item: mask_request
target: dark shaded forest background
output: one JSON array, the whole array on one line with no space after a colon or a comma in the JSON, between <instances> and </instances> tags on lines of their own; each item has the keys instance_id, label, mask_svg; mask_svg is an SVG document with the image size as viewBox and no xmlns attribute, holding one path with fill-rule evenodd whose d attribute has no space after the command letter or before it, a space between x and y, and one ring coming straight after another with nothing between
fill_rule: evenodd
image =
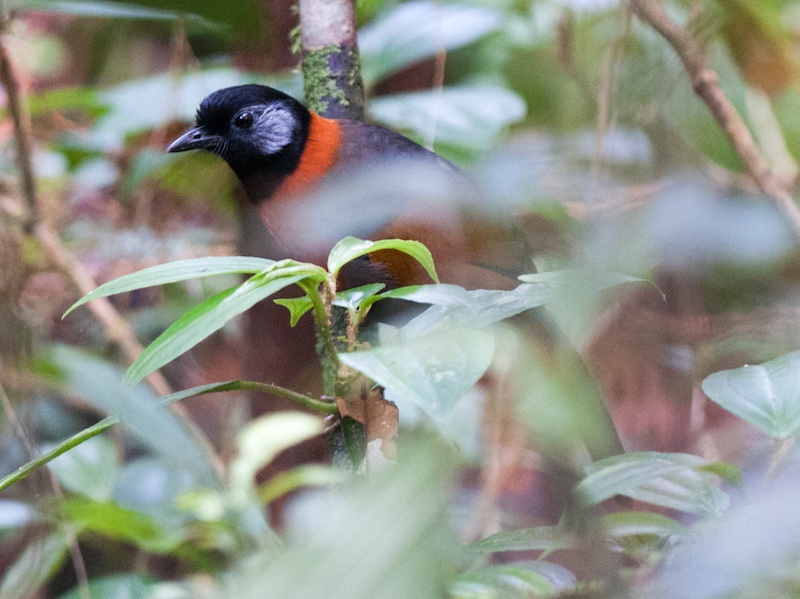
<instances>
[{"instance_id":1,"label":"dark shaded forest background","mask_svg":"<svg viewBox=\"0 0 800 599\"><path fill-rule=\"evenodd\" d=\"M537 271L573 271L545 309L583 356L602 388L628 457L590 464L583 455L565 455L558 440L577 427L569 398L583 392L570 373L539 387L526 377L526 353L511 325L494 330L496 351L487 377L495 391L471 391L441 420L400 399L399 464L359 478L283 450L320 434L321 422L302 413L255 419L267 402L239 392L186 398L178 414L154 406L157 396L212 382L243 378L248 358L245 325L235 320L136 387L122 381L136 354L187 310L239 281L237 276L211 277L121 294L61 316L79 297L115 277L174 260L244 253L237 206L238 184L225 163L207 153L165 154L165 146L191 123L200 100L214 89L254 81L303 97L296 10L290 0L193 1L0 0L3 79L0 108L0 478L110 414L126 423L95 436L0 493L0 598L367 597L793 597L800 589L795 437L800 424L800 334L798 235L792 209L800 145L800 3L778 1L710 0L658 2L721 83L705 97L705 82L638 8L653 3L600 0L364 0L356 3L368 118L426 144L464 169L490 204L528 224ZM743 122L739 124L708 108L722 96ZM756 156L737 143L749 130ZM283 451L268 475L253 476ZM616 285L615 273L641 279ZM247 434L270 446L252 449Z\"/></svg>"}]
</instances>

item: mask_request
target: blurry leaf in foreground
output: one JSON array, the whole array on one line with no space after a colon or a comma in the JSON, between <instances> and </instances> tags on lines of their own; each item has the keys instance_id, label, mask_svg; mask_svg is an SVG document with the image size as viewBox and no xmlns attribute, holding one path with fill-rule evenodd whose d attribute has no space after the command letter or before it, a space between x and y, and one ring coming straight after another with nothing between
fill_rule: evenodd
<instances>
[{"instance_id":1,"label":"blurry leaf in foreground","mask_svg":"<svg viewBox=\"0 0 800 599\"><path fill-rule=\"evenodd\" d=\"M504 565L492 565L468 571L458 576L451 590L451 596L455 599L476 599L484 597L502 597L510 599L523 599L553 594L555 590L550 581L545 577L533 570L515 565L508 564Z\"/></svg>"},{"instance_id":2,"label":"blurry leaf in foreground","mask_svg":"<svg viewBox=\"0 0 800 599\"><path fill-rule=\"evenodd\" d=\"M401 597L420 599L439 599L445 596L457 542L448 525L447 509L452 473L441 447L426 446L409 449L394 466L338 486L327 493L317 493L302 497L290 508L288 516L289 539L285 547L269 554L256 554L241 562L224 576L212 597L220 599L234 597L260 597L267 588L271 596L287 599L304 599L315 597L330 599L395 599Z\"/></svg>"},{"instance_id":3,"label":"blurry leaf in foreground","mask_svg":"<svg viewBox=\"0 0 800 599\"><path fill-rule=\"evenodd\" d=\"M718 488L715 476L703 470L710 462L700 457L688 454L648 452L631 452L595 462L587 467L587 475L577 486L576 492L591 504L597 504L618 494L649 503L685 512L716 517L728 507L729 495Z\"/></svg>"},{"instance_id":4,"label":"blurry leaf in foreground","mask_svg":"<svg viewBox=\"0 0 800 599\"><path fill-rule=\"evenodd\" d=\"M266 415L250 422L237 434L237 444L238 454L230 466L230 484L233 491L245 493L254 488L254 477L259 470L271 462L278 453L294 445L322 433L323 426L321 418L300 412L284 412Z\"/></svg>"},{"instance_id":5,"label":"blurry leaf in foreground","mask_svg":"<svg viewBox=\"0 0 800 599\"><path fill-rule=\"evenodd\" d=\"M36 519L37 515L35 509L25 503L8 499L0 499L0 533L20 527Z\"/></svg>"},{"instance_id":6,"label":"blurry leaf in foreground","mask_svg":"<svg viewBox=\"0 0 800 599\"><path fill-rule=\"evenodd\" d=\"M592 334L596 322L597 310L603 304L606 290L625 283L645 283L645 279L613 271L580 269L561 270L537 273L520 276L520 280L532 284L536 283L549 286L551 295L546 310L555 320L560 330L564 332L573 345L580 347L585 341L586 335Z\"/></svg>"},{"instance_id":7,"label":"blurry leaf in foreground","mask_svg":"<svg viewBox=\"0 0 800 599\"><path fill-rule=\"evenodd\" d=\"M796 477L798 472L793 472L790 477L785 477L752 498L748 504L730 510L714 521L693 528L694 533L691 538L673 548L649 588L644 589L642 596L667 599L716 599L722 597L794 597L797 579L797 557L800 553L800 507L797 500L800 492Z\"/></svg>"},{"instance_id":8,"label":"blurry leaf in foreground","mask_svg":"<svg viewBox=\"0 0 800 599\"><path fill-rule=\"evenodd\" d=\"M800 351L796 351L758 365L747 365L740 368L713 373L702 381L702 390L711 400L755 426L771 437L777 439L786 439L796 434L800 428Z\"/></svg>"},{"instance_id":9,"label":"blurry leaf in foreground","mask_svg":"<svg viewBox=\"0 0 800 599\"><path fill-rule=\"evenodd\" d=\"M114 502L97 502L80 498L71 498L63 500L61 507L63 514L81 531L92 531L109 538L132 543L147 551L159 553L171 552L184 540L178 531L172 532L167 528L161 526L146 514L123 508Z\"/></svg>"},{"instance_id":10,"label":"blurry leaf in foreground","mask_svg":"<svg viewBox=\"0 0 800 599\"><path fill-rule=\"evenodd\" d=\"M524 101L514 92L498 86L479 85L473 86L445 87L437 95L430 91L414 92L378 97L369 102L369 115L378 122L393 129L403 131L418 139L425 139L435 122L436 142L479 150L489 147L502 131L525 116L526 110Z\"/></svg>"},{"instance_id":11,"label":"blurry leaf in foreground","mask_svg":"<svg viewBox=\"0 0 800 599\"><path fill-rule=\"evenodd\" d=\"M468 392L484 373L491 362L494 349L494 339L491 333L479 330L455 329L439 331L404 342L399 342L368 350L341 354L340 359L343 363L361 372L387 389L390 393L399 395L420 407L436 421L446 417L457 401Z\"/></svg>"},{"instance_id":12,"label":"blurry leaf in foreground","mask_svg":"<svg viewBox=\"0 0 800 599\"><path fill-rule=\"evenodd\" d=\"M148 577L137 574L120 574L107 576L90 578L88 589L91 597L101 599L151 599L155 582ZM84 599L80 588L76 587L62 595L58 599Z\"/></svg>"},{"instance_id":13,"label":"blurry leaf in foreground","mask_svg":"<svg viewBox=\"0 0 800 599\"><path fill-rule=\"evenodd\" d=\"M183 0L12 0L10 4L13 8L88 16L122 19L164 19L175 20L184 15L200 17L199 23L208 28L214 25L223 26L226 33L243 37L252 36L258 31L258 20L249 17L257 12L256 0L233 0L222 5L214 0L193 0L189 2Z\"/></svg>"},{"instance_id":14,"label":"blurry leaf in foreground","mask_svg":"<svg viewBox=\"0 0 800 599\"><path fill-rule=\"evenodd\" d=\"M540 527L499 532L474 542L467 546L468 551L478 553L489 553L513 551L545 551L549 552L572 547L575 542L574 538L560 526L540 526Z\"/></svg>"},{"instance_id":15,"label":"blurry leaf in foreground","mask_svg":"<svg viewBox=\"0 0 800 599\"><path fill-rule=\"evenodd\" d=\"M4 599L27 599L35 595L37 590L53 575L68 555L69 545L63 532L55 531L44 537L38 538L29 543L7 570L3 573L0 582L0 596Z\"/></svg>"},{"instance_id":16,"label":"blurry leaf in foreground","mask_svg":"<svg viewBox=\"0 0 800 599\"><path fill-rule=\"evenodd\" d=\"M527 426L535 443L545 454L570 467L588 457L599 458L620 453L622 449L614 425L597 384L587 371L578 354L570 346L564 349L544 348L536 344L526 332L505 327L496 333L503 336L498 338L495 375L510 379L520 418Z\"/></svg>"},{"instance_id":17,"label":"blurry leaf in foreground","mask_svg":"<svg viewBox=\"0 0 800 599\"><path fill-rule=\"evenodd\" d=\"M473 328L483 328L532 308L542 305L554 298L555 286L535 283L520 285L511 291L482 289L468 290L458 286L443 284L405 287L383 293L380 297L400 299L417 303L432 304L431 308L409 321L402 329L403 336L408 339L424 336L434 331L468 327Z\"/></svg>"},{"instance_id":18,"label":"blurry leaf in foreground","mask_svg":"<svg viewBox=\"0 0 800 599\"><path fill-rule=\"evenodd\" d=\"M390 74L423 59L434 56L442 49L449 50L468 44L499 28L501 24L500 13L483 8L460 5L438 4L432 1L418 1L403 3L384 13L360 31L358 42L361 55L363 79L369 84L373 84Z\"/></svg>"},{"instance_id":19,"label":"blurry leaf in foreground","mask_svg":"<svg viewBox=\"0 0 800 599\"><path fill-rule=\"evenodd\" d=\"M75 447L54 459L49 466L56 475L61 485L68 490L78 493L97 501L103 501L111 498L118 475L118 458L117 449L113 442L103 436L96 436Z\"/></svg>"},{"instance_id":20,"label":"blurry leaf in foreground","mask_svg":"<svg viewBox=\"0 0 800 599\"><path fill-rule=\"evenodd\" d=\"M204 452L183 425L169 409L156 403L157 397L144 385L131 386L123 382L123 372L115 366L86 352L62 345L54 345L48 356L60 372L61 381L67 391L83 398L103 413L116 416L148 446L194 475L201 484L212 487L220 483L213 468L208 462Z\"/></svg>"}]
</instances>

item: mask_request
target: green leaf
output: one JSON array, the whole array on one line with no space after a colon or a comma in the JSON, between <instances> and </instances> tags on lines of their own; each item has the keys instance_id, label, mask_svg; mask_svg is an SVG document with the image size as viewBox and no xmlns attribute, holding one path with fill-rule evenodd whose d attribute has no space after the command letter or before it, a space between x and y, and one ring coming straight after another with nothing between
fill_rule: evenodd
<instances>
[{"instance_id":1,"label":"green leaf","mask_svg":"<svg viewBox=\"0 0 800 599\"><path fill-rule=\"evenodd\" d=\"M454 329L441 331L405 342L396 343L373 349L350 353L340 354L340 360L345 364L361 372L390 391L416 404L430 415L435 421L447 416L458 400L470 390L488 368L494 351L494 338L489 332L477 330Z\"/></svg>"},{"instance_id":2,"label":"green leaf","mask_svg":"<svg viewBox=\"0 0 800 599\"><path fill-rule=\"evenodd\" d=\"M69 547L67 539L61 531L55 531L44 537L38 538L29 543L5 572L0 583L0 598L5 599L27 599L35 595L37 590L54 574L64 561L68 553Z\"/></svg>"},{"instance_id":3,"label":"green leaf","mask_svg":"<svg viewBox=\"0 0 800 599\"><path fill-rule=\"evenodd\" d=\"M449 4L441 4L430 1L418 1L400 4L360 30L358 42L362 60L362 74L366 83L370 85L403 68L423 59L435 56L441 50L451 50L468 44L500 28L502 19L498 12L483 8Z\"/></svg>"},{"instance_id":4,"label":"green leaf","mask_svg":"<svg viewBox=\"0 0 800 599\"><path fill-rule=\"evenodd\" d=\"M111 599L147 599L152 596L155 585L154 579L137 574L120 574L100 577L94 577L89 580L88 587L90 596L94 598ZM60 596L59 599L83 599L80 588L76 587Z\"/></svg>"},{"instance_id":5,"label":"green leaf","mask_svg":"<svg viewBox=\"0 0 800 599\"><path fill-rule=\"evenodd\" d=\"M599 290L608 288L625 283L632 283L647 282L647 280L627 274L609 271L585 270L577 269L568 269L564 270L528 274L519 276L519 280L529 283L540 283L555 287L569 286L577 282L586 282L591 283L592 287Z\"/></svg>"},{"instance_id":6,"label":"green leaf","mask_svg":"<svg viewBox=\"0 0 800 599\"><path fill-rule=\"evenodd\" d=\"M387 285L380 283L373 283L341 291L337 291L336 297L333 302L334 305L342 307L352 311L371 306L375 302L382 298L376 295Z\"/></svg>"},{"instance_id":7,"label":"green leaf","mask_svg":"<svg viewBox=\"0 0 800 599\"><path fill-rule=\"evenodd\" d=\"M317 465L307 465L298 467L280 473L271 478L268 482L257 488L257 496L266 504L302 487L313 486L329 486L344 481L344 475L342 471L327 466Z\"/></svg>"},{"instance_id":8,"label":"green leaf","mask_svg":"<svg viewBox=\"0 0 800 599\"><path fill-rule=\"evenodd\" d=\"M192 474L204 485L211 486L218 484L218 479L214 470L208 462L204 451L178 418L166 408L165 403L196 394L207 386L178 393L160 399L145 385L128 385L122 382L123 373L120 369L84 351L61 345L51 346L48 356L61 374L59 382L69 393L83 398L102 412L118 418L145 443L156 452L170 459ZM91 428L95 430L113 425L113 421L106 420ZM76 434L78 442L87 440ZM59 445L69 447L69 440ZM219 389L220 385L213 385L209 388Z\"/></svg>"},{"instance_id":9,"label":"green leaf","mask_svg":"<svg viewBox=\"0 0 800 599\"><path fill-rule=\"evenodd\" d=\"M252 36L258 31L258 24L246 15L256 14L258 8L254 0L233 0L224 7L212 0L194 0L190 3L180 0L94 0L90 1L72 0L12 0L11 6L22 9L111 18L146 19L177 19L186 13L202 19L201 23L207 26L214 24L221 27L228 33L238 36Z\"/></svg>"},{"instance_id":10,"label":"green leaf","mask_svg":"<svg viewBox=\"0 0 800 599\"><path fill-rule=\"evenodd\" d=\"M602 517L603 525L607 536L617 539L638 535L652 535L666 537L686 534L687 527L671 518L657 513L640 511L630 511L610 514Z\"/></svg>"},{"instance_id":11,"label":"green leaf","mask_svg":"<svg viewBox=\"0 0 800 599\"><path fill-rule=\"evenodd\" d=\"M61 504L62 513L81 531L91 531L116 540L132 543L147 551L157 553L170 553L181 543L182 538L179 533L160 526L155 520L143 513L123 508L115 502L110 501L98 502L81 498L65 499Z\"/></svg>"},{"instance_id":12,"label":"green leaf","mask_svg":"<svg viewBox=\"0 0 800 599\"><path fill-rule=\"evenodd\" d=\"M255 475L262 468L271 462L279 452L321 433L324 426L320 418L300 412L284 412L267 415L252 421L237 434L237 445L238 453L230 468L230 486L234 491L246 493L253 489Z\"/></svg>"},{"instance_id":13,"label":"green leaf","mask_svg":"<svg viewBox=\"0 0 800 599\"><path fill-rule=\"evenodd\" d=\"M496 290L469 290L453 285L438 284L406 287L383 293L381 297L433 304L433 306L407 323L402 330L405 337L412 338L442 329L469 327L474 328L483 328L527 310L544 304L554 298L554 289L546 284L523 284L510 291Z\"/></svg>"},{"instance_id":14,"label":"green leaf","mask_svg":"<svg viewBox=\"0 0 800 599\"><path fill-rule=\"evenodd\" d=\"M303 297L291 298L281 298L273 300L275 303L288 309L290 313L290 324L293 328L303 315L313 308L313 304L311 300L308 296L301 296Z\"/></svg>"},{"instance_id":15,"label":"green leaf","mask_svg":"<svg viewBox=\"0 0 800 599\"><path fill-rule=\"evenodd\" d=\"M642 501L681 511L715 517L728 507L729 496L716 486L714 476L704 470L708 463L705 459L690 454L647 452L631 452L595 462L587 468L587 476L579 484L576 491L590 504L597 504L615 495L620 494Z\"/></svg>"},{"instance_id":16,"label":"green leaf","mask_svg":"<svg viewBox=\"0 0 800 599\"><path fill-rule=\"evenodd\" d=\"M293 269L275 269L255 275L240 285L231 288L213 296L188 312L166 330L145 349L131 366L126 375L126 380L133 381L140 380L193 347L198 343L224 326L226 322L237 316L265 298L290 285L312 276L306 272L289 276L285 273Z\"/></svg>"},{"instance_id":17,"label":"green leaf","mask_svg":"<svg viewBox=\"0 0 800 599\"><path fill-rule=\"evenodd\" d=\"M340 269L350 261L373 252L383 250L393 250L402 252L412 257L422 265L433 280L438 282L438 278L430 251L420 242L410 240L388 239L373 242L352 237L346 237L334 246L328 257L328 270L332 277L336 277Z\"/></svg>"},{"instance_id":18,"label":"green leaf","mask_svg":"<svg viewBox=\"0 0 800 599\"><path fill-rule=\"evenodd\" d=\"M382 96L372 99L369 104L369 113L373 120L393 129L402 131L419 140L425 140L435 122L436 142L476 150L489 148L505 128L525 117L526 109L524 100L514 92L502 87L483 84L471 86L447 86L437 94L425 91Z\"/></svg>"},{"instance_id":19,"label":"green leaf","mask_svg":"<svg viewBox=\"0 0 800 599\"><path fill-rule=\"evenodd\" d=\"M574 538L560 526L542 526L540 527L500 532L471 543L466 548L469 552L484 553L489 553L511 551L553 551L572 547L575 543Z\"/></svg>"},{"instance_id":20,"label":"green leaf","mask_svg":"<svg viewBox=\"0 0 800 599\"><path fill-rule=\"evenodd\" d=\"M451 556L455 554L458 543L447 516L452 490L453 470L446 447L418 442L407 447L402 460L390 468L370 471L368 475L349 480L325 493L312 493L293 507L283 550L276 552L255 551L245 560L239 560L225 577L217 578L220 587L207 594L214 597L253 598L268 595L275 598L376 599L443 599L452 571Z\"/></svg>"},{"instance_id":21,"label":"green leaf","mask_svg":"<svg viewBox=\"0 0 800 599\"><path fill-rule=\"evenodd\" d=\"M111 498L117 478L118 470L118 454L117 449L113 442L106 438L98 436L90 439L58 457L51 462L50 467L56 475L64 488L83 495L97 501L103 501Z\"/></svg>"},{"instance_id":22,"label":"green leaf","mask_svg":"<svg viewBox=\"0 0 800 599\"><path fill-rule=\"evenodd\" d=\"M255 274L274 267L277 263L272 260L249 257L205 257L192 259L176 261L144 269L115 279L104 284L87 294L75 303L65 312L64 316L86 303L95 299L144 288L222 274Z\"/></svg>"},{"instance_id":23,"label":"green leaf","mask_svg":"<svg viewBox=\"0 0 800 599\"><path fill-rule=\"evenodd\" d=\"M777 439L784 439L796 435L800 429L800 351L795 351L759 365L752 365L730 370L720 371L709 376L701 383L702 390L711 400L755 426L771 437Z\"/></svg>"},{"instance_id":24,"label":"green leaf","mask_svg":"<svg viewBox=\"0 0 800 599\"><path fill-rule=\"evenodd\" d=\"M461 574L455 579L450 595L455 599L476 599L500 597L511 599L523 599L554 594L555 589L550 581L543 575L525 568L512 565L493 565L467 571Z\"/></svg>"}]
</instances>

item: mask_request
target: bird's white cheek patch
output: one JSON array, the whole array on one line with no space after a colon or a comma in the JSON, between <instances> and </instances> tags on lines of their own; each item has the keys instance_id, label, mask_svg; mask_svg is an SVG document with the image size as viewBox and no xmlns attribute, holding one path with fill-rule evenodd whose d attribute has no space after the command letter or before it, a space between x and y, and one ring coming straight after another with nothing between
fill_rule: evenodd
<instances>
[{"instance_id":1,"label":"bird's white cheek patch","mask_svg":"<svg viewBox=\"0 0 800 599\"><path fill-rule=\"evenodd\" d=\"M277 153L291 142L295 132L296 120L293 114L288 108L279 105L270 107L261 114L257 124L253 129L257 143L264 154L273 154Z\"/></svg>"}]
</instances>

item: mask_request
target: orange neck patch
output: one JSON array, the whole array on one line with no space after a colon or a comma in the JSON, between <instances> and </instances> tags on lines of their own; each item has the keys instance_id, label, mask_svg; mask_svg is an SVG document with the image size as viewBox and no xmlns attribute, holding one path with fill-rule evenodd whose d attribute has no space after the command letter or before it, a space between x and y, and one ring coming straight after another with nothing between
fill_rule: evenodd
<instances>
[{"instance_id":1,"label":"orange neck patch","mask_svg":"<svg viewBox=\"0 0 800 599\"><path fill-rule=\"evenodd\" d=\"M325 118L311 112L308 135L302 155L297 167L280 185L275 192L274 196L294 196L304 193L319 182L335 165L341 138L341 130L338 122L334 120Z\"/></svg>"}]
</instances>

